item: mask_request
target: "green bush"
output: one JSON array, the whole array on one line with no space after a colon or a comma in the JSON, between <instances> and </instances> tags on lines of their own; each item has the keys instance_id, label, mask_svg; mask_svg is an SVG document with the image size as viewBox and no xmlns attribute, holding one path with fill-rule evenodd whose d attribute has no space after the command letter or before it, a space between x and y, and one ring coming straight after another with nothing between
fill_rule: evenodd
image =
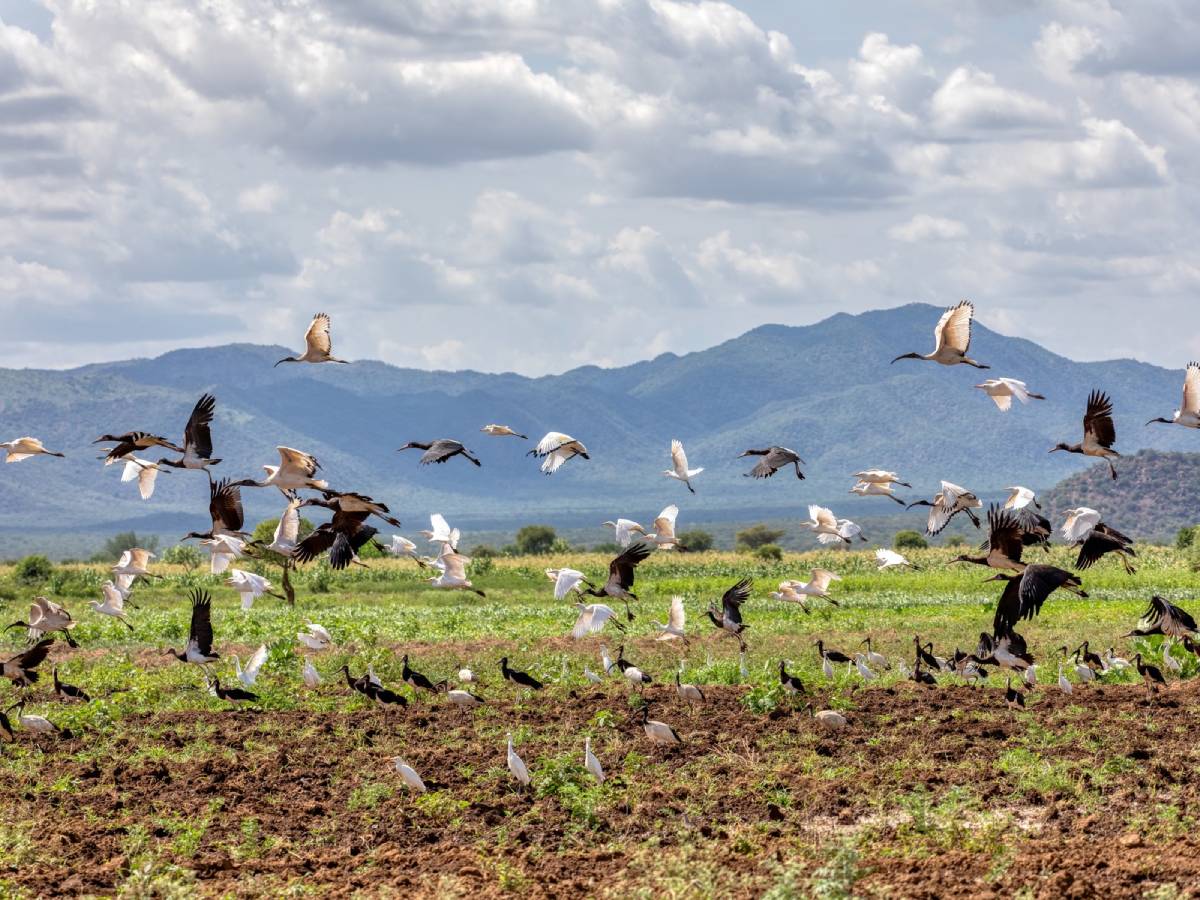
<instances>
[{"instance_id":1,"label":"green bush","mask_svg":"<svg viewBox=\"0 0 1200 900\"><path fill-rule=\"evenodd\" d=\"M762 546L776 543L785 535L785 531L781 529L773 529L764 524L759 523L737 532L735 536L735 542L738 549L753 551Z\"/></svg>"},{"instance_id":2,"label":"green bush","mask_svg":"<svg viewBox=\"0 0 1200 900\"><path fill-rule=\"evenodd\" d=\"M753 551L754 557L765 560L778 561L782 559L783 551L779 545L772 543L757 546Z\"/></svg>"},{"instance_id":3,"label":"green bush","mask_svg":"<svg viewBox=\"0 0 1200 900\"><path fill-rule=\"evenodd\" d=\"M695 552L704 552L712 549L715 542L712 534L701 529L693 529L677 535L679 542L690 551Z\"/></svg>"},{"instance_id":4,"label":"green bush","mask_svg":"<svg viewBox=\"0 0 1200 900\"><path fill-rule=\"evenodd\" d=\"M190 544L176 544L164 551L161 557L163 563L174 565L180 565L190 571L201 565L204 561L204 555L198 547Z\"/></svg>"},{"instance_id":5,"label":"green bush","mask_svg":"<svg viewBox=\"0 0 1200 900\"><path fill-rule=\"evenodd\" d=\"M910 549L923 549L928 547L928 542L920 533L912 530L903 530L896 533L893 540L893 548L897 550Z\"/></svg>"},{"instance_id":6,"label":"green bush","mask_svg":"<svg viewBox=\"0 0 1200 900\"><path fill-rule=\"evenodd\" d=\"M559 540L554 528L546 525L529 525L521 528L517 533L515 540L516 549L519 554L526 555L541 555L553 552Z\"/></svg>"},{"instance_id":7,"label":"green bush","mask_svg":"<svg viewBox=\"0 0 1200 900\"><path fill-rule=\"evenodd\" d=\"M471 549L468 554L475 560L492 559L501 555L501 552L496 548L486 544L480 544Z\"/></svg>"},{"instance_id":8,"label":"green bush","mask_svg":"<svg viewBox=\"0 0 1200 900\"><path fill-rule=\"evenodd\" d=\"M1190 526L1179 529L1177 533L1175 543L1176 550L1184 550L1190 548L1195 544L1197 526Z\"/></svg>"},{"instance_id":9,"label":"green bush","mask_svg":"<svg viewBox=\"0 0 1200 900\"><path fill-rule=\"evenodd\" d=\"M943 546L948 547L963 547L967 545L967 540L961 536L957 535L953 535L944 539Z\"/></svg>"},{"instance_id":10,"label":"green bush","mask_svg":"<svg viewBox=\"0 0 1200 900\"><path fill-rule=\"evenodd\" d=\"M126 550L137 548L145 549L153 553L157 552L159 545L159 539L157 535L145 535L139 536L134 530L115 534L105 542L102 549L92 556L91 561L115 563Z\"/></svg>"},{"instance_id":11,"label":"green bush","mask_svg":"<svg viewBox=\"0 0 1200 900\"><path fill-rule=\"evenodd\" d=\"M14 571L14 577L20 582L28 584L46 582L54 572L54 566L48 558L42 555L29 555L18 561Z\"/></svg>"}]
</instances>

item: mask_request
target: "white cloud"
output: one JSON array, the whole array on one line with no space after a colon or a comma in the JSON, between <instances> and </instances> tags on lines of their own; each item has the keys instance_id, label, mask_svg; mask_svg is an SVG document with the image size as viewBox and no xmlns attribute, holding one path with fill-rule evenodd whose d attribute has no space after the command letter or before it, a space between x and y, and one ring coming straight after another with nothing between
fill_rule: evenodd
<instances>
[{"instance_id":1,"label":"white cloud","mask_svg":"<svg viewBox=\"0 0 1200 900\"><path fill-rule=\"evenodd\" d=\"M915 215L908 221L890 227L887 233L892 239L908 243L915 243L933 240L942 241L963 239L968 235L969 229L965 224L957 220L920 213Z\"/></svg>"},{"instance_id":2,"label":"white cloud","mask_svg":"<svg viewBox=\"0 0 1200 900\"><path fill-rule=\"evenodd\" d=\"M1059 124L1063 119L1062 114L1054 105L1025 93L1000 86L992 74L965 65L954 70L931 98L931 109L935 127L948 134L959 134L976 130L1039 129Z\"/></svg>"}]
</instances>

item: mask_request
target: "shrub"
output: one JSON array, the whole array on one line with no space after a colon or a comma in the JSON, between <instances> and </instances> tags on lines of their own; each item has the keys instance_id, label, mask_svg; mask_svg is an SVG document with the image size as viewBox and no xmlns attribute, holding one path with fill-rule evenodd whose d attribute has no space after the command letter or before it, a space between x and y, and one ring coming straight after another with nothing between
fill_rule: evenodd
<instances>
[{"instance_id":1,"label":"shrub","mask_svg":"<svg viewBox=\"0 0 1200 900\"><path fill-rule=\"evenodd\" d=\"M42 555L29 555L18 561L15 568L14 575L17 580L23 583L38 583L46 581L50 578L54 570L54 566L48 558Z\"/></svg>"},{"instance_id":2,"label":"shrub","mask_svg":"<svg viewBox=\"0 0 1200 900\"><path fill-rule=\"evenodd\" d=\"M139 536L134 530L115 534L104 542L103 548L91 557L93 562L106 562L115 563L120 556L127 550L135 548L142 548L154 553L158 551L160 541L157 535L145 535Z\"/></svg>"},{"instance_id":3,"label":"shrub","mask_svg":"<svg viewBox=\"0 0 1200 900\"><path fill-rule=\"evenodd\" d=\"M205 557L198 547L188 544L177 544L167 549L162 555L161 561L167 564L180 565L189 571L193 570L202 564Z\"/></svg>"},{"instance_id":4,"label":"shrub","mask_svg":"<svg viewBox=\"0 0 1200 900\"><path fill-rule=\"evenodd\" d=\"M772 543L757 546L753 551L754 557L764 560L779 561L782 559L783 551L779 545Z\"/></svg>"},{"instance_id":5,"label":"shrub","mask_svg":"<svg viewBox=\"0 0 1200 900\"><path fill-rule=\"evenodd\" d=\"M1180 529L1177 533L1175 543L1176 550L1184 550L1194 546L1197 526L1189 526Z\"/></svg>"},{"instance_id":6,"label":"shrub","mask_svg":"<svg viewBox=\"0 0 1200 900\"><path fill-rule=\"evenodd\" d=\"M752 551L764 545L777 543L786 533L781 529L773 529L764 524L759 523L737 532L735 536L736 546L740 549Z\"/></svg>"},{"instance_id":7,"label":"shrub","mask_svg":"<svg viewBox=\"0 0 1200 900\"><path fill-rule=\"evenodd\" d=\"M943 542L943 546L948 547L963 547L967 545L966 539L958 535L953 535L946 538Z\"/></svg>"},{"instance_id":8,"label":"shrub","mask_svg":"<svg viewBox=\"0 0 1200 900\"><path fill-rule=\"evenodd\" d=\"M910 549L923 549L928 547L928 543L924 537L918 532L911 530L903 530L896 533L893 540L893 548L897 550Z\"/></svg>"},{"instance_id":9,"label":"shrub","mask_svg":"<svg viewBox=\"0 0 1200 900\"><path fill-rule=\"evenodd\" d=\"M521 528L517 533L515 540L516 549L519 554L526 555L540 555L549 553L554 551L558 538L554 528L546 525L529 525Z\"/></svg>"},{"instance_id":10,"label":"shrub","mask_svg":"<svg viewBox=\"0 0 1200 900\"><path fill-rule=\"evenodd\" d=\"M475 560L492 559L501 555L500 551L490 545L484 544L476 545L468 554Z\"/></svg>"},{"instance_id":11,"label":"shrub","mask_svg":"<svg viewBox=\"0 0 1200 900\"><path fill-rule=\"evenodd\" d=\"M704 552L712 549L714 545L714 539L712 534L706 531L699 529L693 529L677 535L679 542L690 551L697 552Z\"/></svg>"}]
</instances>

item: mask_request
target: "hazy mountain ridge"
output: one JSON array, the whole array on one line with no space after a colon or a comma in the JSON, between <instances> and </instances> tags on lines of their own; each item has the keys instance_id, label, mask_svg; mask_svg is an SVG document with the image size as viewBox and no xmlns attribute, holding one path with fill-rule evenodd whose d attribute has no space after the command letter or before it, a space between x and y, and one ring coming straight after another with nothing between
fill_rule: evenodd
<instances>
[{"instance_id":1,"label":"hazy mountain ridge","mask_svg":"<svg viewBox=\"0 0 1200 900\"><path fill-rule=\"evenodd\" d=\"M890 502L849 497L850 474L865 466L892 466L915 484L907 497L930 496L942 477L987 494L1018 483L1041 489L1089 465L1082 458L1046 452L1056 440L1078 440L1085 396L1095 386L1114 396L1119 449L1200 449L1200 435L1164 426L1144 428L1145 419L1169 413L1178 402L1183 373L1133 361L1075 363L1024 339L1005 337L976 324L972 355L994 366L990 372L911 361L888 364L900 352L930 350L939 308L918 304L854 316L841 313L809 327L762 326L709 349L684 355L667 354L615 370L586 366L553 376L420 371L367 360L347 366L272 365L288 348L241 344L176 350L159 357L85 366L70 371L0 370L0 434L34 434L70 458L0 466L0 528L79 530L155 524L155 528L204 526L208 484L197 472L163 474L153 500L142 503L131 485L119 484L119 467L102 468L89 441L107 430L150 430L178 441L192 404L207 389L219 398L214 433L220 475L259 477L261 464L275 462L277 443L316 453L331 484L375 494L415 525L436 508L466 525L538 520L574 523L623 514L647 520L672 501L691 519L799 516L809 502L830 502L841 515L880 516L900 510ZM573 460L552 478L542 477L523 440L483 436L477 429L492 420L506 423L536 439L547 430L567 431L588 444L593 460ZM748 446L791 445L807 462L803 483L785 472L766 482L742 478L752 462L733 458ZM480 470L455 459L445 466L419 467L416 452L394 452L407 439L459 437L484 460ZM1019 377L1050 398L1003 414L974 385L990 374ZM672 437L683 439L693 466L705 466L694 495L663 476ZM249 520L276 514L282 503L276 491L246 491Z\"/></svg>"}]
</instances>

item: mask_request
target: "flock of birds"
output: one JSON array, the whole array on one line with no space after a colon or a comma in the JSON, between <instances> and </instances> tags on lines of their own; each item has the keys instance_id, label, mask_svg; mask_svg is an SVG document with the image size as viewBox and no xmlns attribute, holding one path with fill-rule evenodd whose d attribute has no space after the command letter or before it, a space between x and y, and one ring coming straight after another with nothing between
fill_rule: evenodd
<instances>
[{"instance_id":1,"label":"flock of birds","mask_svg":"<svg viewBox=\"0 0 1200 900\"><path fill-rule=\"evenodd\" d=\"M325 556L334 570L362 564L358 554L367 544L429 570L431 587L485 594L468 578L469 557L459 552L460 531L435 512L423 536L438 549L433 556L421 556L416 543L401 535L382 545L371 519L401 527L386 505L360 492L332 490L311 453L280 445L278 465L263 465L263 479L214 479L212 426L217 400L205 393L188 416L181 444L145 431L106 433L94 442L111 445L101 458L106 466L122 463L122 481L136 482L142 499L152 497L157 475L166 470L202 470L208 478L209 527L186 534L208 549L212 573L225 575L247 610L264 593L279 597L268 578L233 565L240 558L281 559L285 587L290 569ZM1003 586L991 624L972 651L938 656L932 644L914 636L914 664L896 661L900 675L931 686L945 673L979 683L994 669L1006 673L1006 703L1023 707L1026 693L1037 685L1037 664L1016 624L1035 617L1058 589L1087 597L1078 573L1022 558L1033 548L1048 548L1054 529L1031 489L1015 485L1006 500L988 507L986 538L976 554L961 554L951 562L986 566ZM580 640L612 627L627 629L610 602L619 602L632 623L636 569L656 551L688 551L675 532L679 508L672 503L647 528L626 517L606 522L620 548L601 583L569 567L546 570L556 600L575 599L576 618L569 635ZM24 693L0 714L0 734L13 740L12 712L21 727L42 734L59 730L46 717L24 713L29 694L57 636L74 648L75 618L59 603L37 596L27 618L7 626L26 629L32 646L0 662L0 674ZM185 646L163 652L202 670L210 693L233 705L258 702L253 688L268 655L264 644L244 663L234 658L236 686L222 683L214 668L222 659L214 647L211 594L199 588L191 592L191 624ZM905 503L894 491L912 486L892 470L870 469L855 473L852 495L886 497L906 507L927 506L926 533L937 536L961 513L980 529L983 503L974 492L945 480L934 497ZM1058 533L1079 551L1074 568L1083 571L1111 553L1133 574L1134 542L1104 521L1098 510L1082 507L1068 511ZM1098 655L1085 642L1073 651L1059 648L1058 688L1074 691L1068 672L1084 683L1111 672L1134 668L1152 692L1165 682L1164 672L1137 653L1131 662L1110 649ZM1129 636L1164 635L1162 666L1176 673L1182 668L1170 651L1173 641L1200 655L1200 630L1188 613L1157 595ZM136 583L152 578L152 553L136 547L123 553L90 609L134 628L127 615ZM989 369L969 356L973 305L965 301L945 311L935 327L935 350L896 357ZM1112 403L1105 393L1093 390L1086 403L1081 441L1050 448L1103 460L1117 479ZM741 579L703 612L713 628L737 642L744 677L747 624L742 610L754 590L750 579ZM465 711L482 705L476 674L464 665L452 681L435 681L412 668L406 654L401 678L414 691L439 695ZM255 540L244 529L242 488L277 488L286 503L270 543ZM891 665L866 638L855 653L815 644L824 674L833 679L839 666L869 682ZM806 581L786 580L767 596L809 610L814 599L837 605L831 593L840 575L818 567ZM814 503L803 525L824 546L867 540L858 524ZM586 445L566 433L549 431L527 454L542 460L541 471L550 476L573 458L590 459ZM616 675L638 693L654 679L626 658L623 644L614 659L601 646L600 674L584 667L584 677L595 684ZM316 314L305 335L305 352L275 363L347 363L333 356L328 315ZM746 477L769 478L788 466L802 480L804 460L788 447L770 445L741 453L758 460ZM371 668L356 678L345 665L341 671L349 690L384 708L406 707L410 700L385 686ZM483 462L457 439L406 442L398 451L421 450L420 465L444 464L458 457L479 468ZM330 631L310 621L296 639L303 652L302 680L311 689L323 681L310 656L335 647ZM1200 429L1200 363L1187 366L1181 406L1171 417L1148 421ZM1000 377L977 384L1005 413L1017 402L1046 399L1016 378ZM690 645L683 597L674 596L663 623L654 622L656 640ZM640 723L648 740L665 746L683 743L674 727L649 717L653 700L643 697ZM691 466L681 441L671 441L669 476L691 491L704 468ZM63 457L32 436L1 443L8 464L39 456ZM498 664L502 678L520 690L539 691L543 683L504 658ZM682 659L674 678L676 695L692 708L707 701L702 686L682 682ZM300 511L308 506L328 510L330 519L300 537ZM508 736L507 764L517 783L530 784L529 770ZM896 550L876 550L878 569L918 568ZM780 660L778 681L783 692L802 696L808 689ZM88 701L86 690L62 682L53 669L54 695L61 700ZM804 707L820 725L834 730L848 724L844 714ZM398 757L395 769L413 790L426 790L420 775ZM529 439L507 425L492 423L480 430L491 437ZM601 782L605 777L600 763L585 739L584 766ZM152 459L145 454L156 449L176 455Z\"/></svg>"}]
</instances>

